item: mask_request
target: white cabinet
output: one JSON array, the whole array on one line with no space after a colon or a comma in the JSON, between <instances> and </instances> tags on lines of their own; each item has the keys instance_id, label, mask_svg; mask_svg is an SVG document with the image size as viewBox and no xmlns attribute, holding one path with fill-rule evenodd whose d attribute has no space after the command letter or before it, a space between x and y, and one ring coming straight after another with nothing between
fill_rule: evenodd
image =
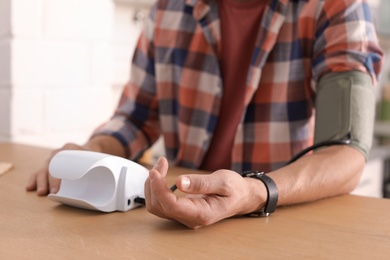
<instances>
[{"instance_id":1,"label":"white cabinet","mask_svg":"<svg viewBox=\"0 0 390 260\"><path fill-rule=\"evenodd\" d=\"M367 163L358 186L351 194L372 197L382 198L383 196L383 158L376 158L378 159L369 160Z\"/></svg>"}]
</instances>

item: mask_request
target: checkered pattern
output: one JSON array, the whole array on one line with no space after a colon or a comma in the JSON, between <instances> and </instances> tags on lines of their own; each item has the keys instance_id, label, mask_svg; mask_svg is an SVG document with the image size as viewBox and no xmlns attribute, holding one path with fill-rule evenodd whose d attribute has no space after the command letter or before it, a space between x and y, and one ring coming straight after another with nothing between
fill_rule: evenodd
<instances>
[{"instance_id":1,"label":"checkered pattern","mask_svg":"<svg viewBox=\"0 0 390 260\"><path fill-rule=\"evenodd\" d=\"M266 172L280 167L300 150L312 144L314 124L314 101L317 81L326 73L355 70L369 73L375 83L382 63L382 54L378 45L367 2L360 0L272 0L264 12L247 80L244 114L237 130L232 155L232 168L237 171L258 169ZM160 0L153 8L138 43L133 60L131 78L124 91L118 108L112 119L97 130L95 134L109 134L115 136L128 149L129 157L133 159L154 143L161 134L164 138L167 156L175 165L198 169L211 141L218 117L223 87L218 57L221 49L220 22L218 14L218 2L210 0Z\"/></svg>"}]
</instances>

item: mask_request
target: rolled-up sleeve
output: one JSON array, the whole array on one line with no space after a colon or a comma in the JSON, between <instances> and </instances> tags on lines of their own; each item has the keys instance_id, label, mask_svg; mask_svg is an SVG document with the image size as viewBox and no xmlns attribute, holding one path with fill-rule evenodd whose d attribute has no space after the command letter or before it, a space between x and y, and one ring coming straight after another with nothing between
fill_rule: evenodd
<instances>
[{"instance_id":1,"label":"rolled-up sleeve","mask_svg":"<svg viewBox=\"0 0 390 260\"><path fill-rule=\"evenodd\" d=\"M376 33L368 4L362 0L343 0L339 1L324 1L324 6L318 16L315 34L314 55L312 60L313 70L313 78L316 82L320 77L329 72L338 72L355 70L369 73L373 80L374 85L376 83L382 64L383 54L379 46Z\"/></svg>"},{"instance_id":2,"label":"rolled-up sleeve","mask_svg":"<svg viewBox=\"0 0 390 260\"><path fill-rule=\"evenodd\" d=\"M132 61L130 79L123 91L117 108L112 118L94 131L93 136L100 135L110 135L114 137L125 147L128 157L131 159L137 158L143 151L151 146L158 138L160 134L160 130L158 118L158 107L156 94L155 70L153 36L154 38L154 16L156 12L156 7L152 7L150 15L145 23L144 28L138 40Z\"/></svg>"}]
</instances>

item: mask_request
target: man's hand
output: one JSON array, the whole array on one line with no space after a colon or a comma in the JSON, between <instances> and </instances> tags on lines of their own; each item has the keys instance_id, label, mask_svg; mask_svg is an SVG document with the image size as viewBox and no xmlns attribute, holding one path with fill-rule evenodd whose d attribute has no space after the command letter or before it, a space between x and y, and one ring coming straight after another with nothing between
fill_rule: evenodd
<instances>
[{"instance_id":1,"label":"man's hand","mask_svg":"<svg viewBox=\"0 0 390 260\"><path fill-rule=\"evenodd\" d=\"M58 149L52 151L48 159L44 163L41 169L33 173L30 177L28 182L26 186L26 191L32 191L36 190L38 196L44 196L50 193L57 193L59 189L60 185L60 180L52 177L48 171L49 164L52 158L59 152L65 150L89 150L85 147L75 144L71 143L67 143L62 147Z\"/></svg>"},{"instance_id":2,"label":"man's hand","mask_svg":"<svg viewBox=\"0 0 390 260\"><path fill-rule=\"evenodd\" d=\"M39 171L34 172L30 177L28 182L26 186L26 191L37 191L37 195L42 196L46 195L49 193L57 193L59 189L60 185L60 180L55 178L51 177L48 171L49 164L52 158L59 152L65 150L81 150L99 152L114 155L121 157L125 157L125 149L117 139L111 136L107 135L100 135L92 138L85 144L82 146L72 143L68 143L59 149L54 150L49 157L44 163L42 167Z\"/></svg>"},{"instance_id":3,"label":"man's hand","mask_svg":"<svg viewBox=\"0 0 390 260\"><path fill-rule=\"evenodd\" d=\"M149 178L145 181L145 190L146 206L148 211L153 214L165 219L175 220L193 229L212 224L221 220L235 215L248 213L263 207L266 199L266 191L264 185L260 181L249 178L243 178L234 171L226 170L219 170L209 175L182 175L177 178L176 183L179 190L185 193L190 194L185 197L178 197L168 188L164 179L167 173L168 167L168 163L165 158L160 158L149 174Z\"/></svg>"}]
</instances>

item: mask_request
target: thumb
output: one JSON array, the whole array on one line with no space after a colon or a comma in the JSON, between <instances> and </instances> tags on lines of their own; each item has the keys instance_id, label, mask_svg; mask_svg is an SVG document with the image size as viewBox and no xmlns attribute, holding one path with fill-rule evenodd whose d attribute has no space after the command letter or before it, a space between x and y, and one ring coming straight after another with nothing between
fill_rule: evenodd
<instances>
[{"instance_id":1,"label":"thumb","mask_svg":"<svg viewBox=\"0 0 390 260\"><path fill-rule=\"evenodd\" d=\"M155 165L154 164L153 169L158 171L161 175L164 178L167 174L168 169L169 165L167 159L164 157L160 157L157 161Z\"/></svg>"},{"instance_id":2,"label":"thumb","mask_svg":"<svg viewBox=\"0 0 390 260\"><path fill-rule=\"evenodd\" d=\"M226 193L228 192L224 184L224 181L222 177L214 174L206 175L200 175L194 174L192 175L185 175L179 176L176 182L178 189L186 193L199 194L210 194L227 195Z\"/></svg>"}]
</instances>

